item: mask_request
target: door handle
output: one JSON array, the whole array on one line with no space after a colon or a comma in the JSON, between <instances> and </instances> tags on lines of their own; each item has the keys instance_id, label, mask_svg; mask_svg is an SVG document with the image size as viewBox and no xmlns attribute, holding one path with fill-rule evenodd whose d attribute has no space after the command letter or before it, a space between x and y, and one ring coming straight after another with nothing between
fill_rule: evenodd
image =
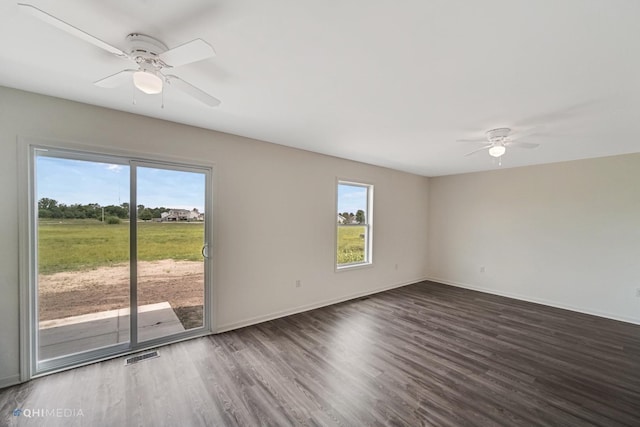
<instances>
[{"instance_id":1,"label":"door handle","mask_svg":"<svg viewBox=\"0 0 640 427\"><path fill-rule=\"evenodd\" d=\"M208 249L208 243L205 243L202 248L201 252L203 257L208 259L209 258Z\"/></svg>"}]
</instances>

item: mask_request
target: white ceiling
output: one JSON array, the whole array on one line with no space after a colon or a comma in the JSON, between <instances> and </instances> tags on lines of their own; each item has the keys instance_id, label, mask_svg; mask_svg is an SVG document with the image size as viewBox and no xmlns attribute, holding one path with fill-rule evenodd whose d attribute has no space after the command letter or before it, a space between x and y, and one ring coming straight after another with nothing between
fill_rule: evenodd
<instances>
[{"instance_id":1,"label":"white ceiling","mask_svg":"<svg viewBox=\"0 0 640 427\"><path fill-rule=\"evenodd\" d=\"M167 88L164 109L160 109L160 95L138 95L137 105L132 104L133 85L111 90L95 86L91 83L131 64L20 11L14 1L0 0L0 85L7 86L220 131L429 176L493 169L499 167L486 152L463 157L479 145L455 140L483 136L486 129L506 126L518 131L538 131L525 140L542 144L536 150L510 149L504 157L502 168L635 152L640 152L640 2L636 0L402 0L351 0L345 1L265 0L23 0L121 49L126 35L135 31L158 38L171 48L198 37L215 46L217 57L178 68L172 72L222 100L222 106L213 109Z\"/></svg>"}]
</instances>

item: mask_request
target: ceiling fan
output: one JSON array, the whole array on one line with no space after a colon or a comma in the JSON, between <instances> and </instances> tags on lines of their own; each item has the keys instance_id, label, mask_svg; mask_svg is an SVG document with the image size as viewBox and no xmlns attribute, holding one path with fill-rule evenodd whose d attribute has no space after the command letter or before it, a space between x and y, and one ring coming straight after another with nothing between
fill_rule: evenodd
<instances>
[{"instance_id":1,"label":"ceiling fan","mask_svg":"<svg viewBox=\"0 0 640 427\"><path fill-rule=\"evenodd\" d=\"M510 128L497 128L486 131L486 139L467 139L457 140L460 142L480 142L485 143L485 145L464 155L468 156L487 149L491 157L499 158L505 154L507 148L513 147L530 149L537 148L540 144L525 142L521 142L514 139L510 136L511 130Z\"/></svg>"},{"instance_id":2,"label":"ceiling fan","mask_svg":"<svg viewBox=\"0 0 640 427\"><path fill-rule=\"evenodd\" d=\"M199 61L214 56L216 52L208 43L201 39L193 40L171 49L158 40L146 35L135 33L130 34L126 37L127 47L123 50L113 46L43 11L32 5L24 3L17 4L24 11L53 26L96 46L120 58L133 61L136 68L129 68L94 82L95 85L108 88L113 88L132 81L136 88L147 94L157 94L163 92L165 83L209 106L214 107L219 105L221 101L177 76L164 73L172 68Z\"/></svg>"}]
</instances>

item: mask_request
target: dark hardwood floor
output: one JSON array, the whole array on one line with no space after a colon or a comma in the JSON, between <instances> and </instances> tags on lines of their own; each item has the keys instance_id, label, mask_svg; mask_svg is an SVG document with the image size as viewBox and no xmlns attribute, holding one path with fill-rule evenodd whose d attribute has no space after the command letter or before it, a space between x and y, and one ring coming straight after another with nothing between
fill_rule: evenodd
<instances>
[{"instance_id":1,"label":"dark hardwood floor","mask_svg":"<svg viewBox=\"0 0 640 427\"><path fill-rule=\"evenodd\" d=\"M428 282L425 282L235 331L159 348L161 357L125 367L121 358L52 375L0 391L0 425L169 426L341 425L526 426L640 426L640 326L595 317ZM82 411L83 416L35 418L11 415L16 408L63 408Z\"/></svg>"}]
</instances>

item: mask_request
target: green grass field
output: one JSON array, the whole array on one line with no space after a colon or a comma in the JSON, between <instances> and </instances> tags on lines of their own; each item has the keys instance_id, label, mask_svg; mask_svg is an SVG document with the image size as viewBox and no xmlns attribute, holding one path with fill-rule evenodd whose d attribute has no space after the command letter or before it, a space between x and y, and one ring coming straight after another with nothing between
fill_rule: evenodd
<instances>
[{"instance_id":1,"label":"green grass field","mask_svg":"<svg viewBox=\"0 0 640 427\"><path fill-rule=\"evenodd\" d=\"M129 258L129 223L113 224L104 224L95 220L76 220L40 220L38 231L38 268L40 274L49 274L65 271L77 271L127 262ZM145 222L138 225L138 259L142 261L152 261L166 259L196 261L202 260L201 250L204 238L202 223L167 223ZM361 237L365 232L365 226L351 226L338 228L338 264L344 264L364 261L364 250L365 240Z\"/></svg>"},{"instance_id":2,"label":"green grass field","mask_svg":"<svg viewBox=\"0 0 640 427\"><path fill-rule=\"evenodd\" d=\"M122 263L129 261L129 223L113 224L104 224L95 220L73 220L51 221L41 220L38 229L38 268L40 274L49 274L64 271L75 271ZM145 222L138 225L138 260L149 261L167 259L197 261L202 260L201 250L203 243L203 223L167 223Z\"/></svg>"},{"instance_id":3,"label":"green grass field","mask_svg":"<svg viewBox=\"0 0 640 427\"><path fill-rule=\"evenodd\" d=\"M362 237L365 232L365 226L345 226L343 227L338 227L338 242L337 246L338 254L338 264L345 264L365 261L364 260L365 254L365 239Z\"/></svg>"}]
</instances>

